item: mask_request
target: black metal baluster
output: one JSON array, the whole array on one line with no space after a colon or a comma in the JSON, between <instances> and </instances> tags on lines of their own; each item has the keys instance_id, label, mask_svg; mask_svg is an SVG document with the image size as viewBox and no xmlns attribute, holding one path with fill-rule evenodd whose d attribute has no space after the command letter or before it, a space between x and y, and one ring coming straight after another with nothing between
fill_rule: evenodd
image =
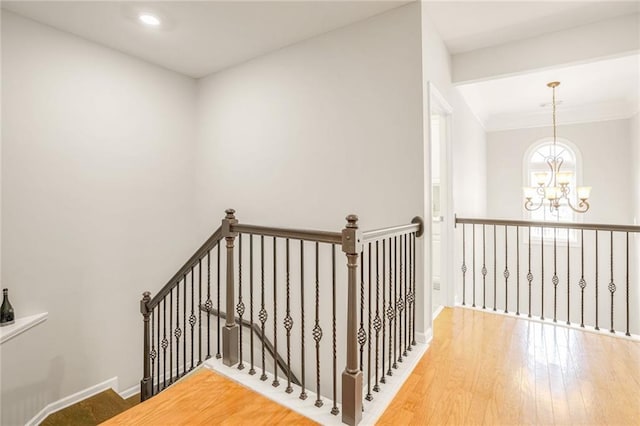
<instances>
[{"instance_id":1,"label":"black metal baluster","mask_svg":"<svg viewBox=\"0 0 640 426\"><path fill-rule=\"evenodd\" d=\"M161 391L160 384L160 350L162 346L161 347L160 332L160 305L156 306L157 312L157 348L158 354L156 370L157 368L157 382L156 393L159 393ZM163 317L164 319L164 314Z\"/></svg>"},{"instance_id":2,"label":"black metal baluster","mask_svg":"<svg viewBox=\"0 0 640 426\"><path fill-rule=\"evenodd\" d=\"M580 326L584 329L584 290L586 286L586 282L584 278L584 230L581 229L581 277L578 284L581 290L581 321Z\"/></svg>"},{"instance_id":3,"label":"black metal baluster","mask_svg":"<svg viewBox=\"0 0 640 426\"><path fill-rule=\"evenodd\" d=\"M179 378L180 376L179 364L180 346L180 339L182 332L180 328L179 322L180 290L179 281L176 287L176 327L174 331L174 336L176 340L176 377ZM186 304L186 292L185 295L185 299L184 303ZM186 339L186 333L185 335L185 341Z\"/></svg>"},{"instance_id":4,"label":"black metal baluster","mask_svg":"<svg viewBox=\"0 0 640 426\"><path fill-rule=\"evenodd\" d=\"M283 322L285 327L286 333L287 359L287 387L285 391L287 393L292 393L293 389L291 386L291 364L290 337L293 324L293 320L290 314L290 261L289 238L285 239L286 259L286 314Z\"/></svg>"},{"instance_id":5,"label":"black metal baluster","mask_svg":"<svg viewBox=\"0 0 640 426\"><path fill-rule=\"evenodd\" d=\"M404 276L403 263L403 237L402 234L399 238L399 281L398 296L396 302L398 309L398 362L403 362L402 354L403 348L403 313L404 309L403 302L403 280Z\"/></svg>"},{"instance_id":6,"label":"black metal baluster","mask_svg":"<svg viewBox=\"0 0 640 426\"><path fill-rule=\"evenodd\" d=\"M173 289L171 289L169 295L170 295L169 304L169 385L173 383L173 375L172 371L173 365L173 335L172 337L173 331Z\"/></svg>"},{"instance_id":7,"label":"black metal baluster","mask_svg":"<svg viewBox=\"0 0 640 426\"><path fill-rule=\"evenodd\" d=\"M496 311L496 302L498 295L498 290L497 292L498 284L498 265L497 261L498 257L496 253L496 227L497 226L493 225L493 310ZM473 269L475 270L475 265Z\"/></svg>"},{"instance_id":8,"label":"black metal baluster","mask_svg":"<svg viewBox=\"0 0 640 426\"><path fill-rule=\"evenodd\" d=\"M486 244L485 240L486 234L486 227L484 223L482 226L482 261L483 263L481 272L482 276L483 286L483 300L482 309L486 309L486 277L488 272L486 266Z\"/></svg>"},{"instance_id":9,"label":"black metal baluster","mask_svg":"<svg viewBox=\"0 0 640 426\"><path fill-rule=\"evenodd\" d=\"M408 311L407 290L408 282L407 278L408 274L407 253L407 240L408 236L406 233L403 238L404 242L404 291L402 295L403 299L402 302L404 317L404 347L403 356L407 358L408 334L408 328L407 330L408 321L407 317L409 312Z\"/></svg>"},{"instance_id":10,"label":"black metal baluster","mask_svg":"<svg viewBox=\"0 0 640 426\"><path fill-rule=\"evenodd\" d=\"M629 324L630 320L629 309L629 296L630 284L629 261L629 232L626 232L626 332L626 336L630 336L630 328Z\"/></svg>"},{"instance_id":11,"label":"black metal baluster","mask_svg":"<svg viewBox=\"0 0 640 426\"><path fill-rule=\"evenodd\" d=\"M475 223L472 226L472 307L476 307L476 247L475 240L476 242L475 231Z\"/></svg>"},{"instance_id":12,"label":"black metal baluster","mask_svg":"<svg viewBox=\"0 0 640 426\"><path fill-rule=\"evenodd\" d=\"M463 293L462 301L462 305L465 306L466 304L466 280L465 278L467 270L466 261L466 241L465 228L465 224L462 224L462 234L463 238L462 245L463 256L463 260L461 268L462 272L462 295Z\"/></svg>"},{"instance_id":13,"label":"black metal baluster","mask_svg":"<svg viewBox=\"0 0 640 426\"><path fill-rule=\"evenodd\" d=\"M331 414L338 415L340 411L337 405L337 356L336 333L336 248L335 244L332 244L332 317L333 361L333 406L331 410Z\"/></svg>"},{"instance_id":14,"label":"black metal baluster","mask_svg":"<svg viewBox=\"0 0 640 426\"><path fill-rule=\"evenodd\" d=\"M528 287L528 317L531 318L532 316L532 282L534 277L531 271L531 228L529 225L528 230L528 271L527 275Z\"/></svg>"},{"instance_id":15,"label":"black metal baluster","mask_svg":"<svg viewBox=\"0 0 640 426\"><path fill-rule=\"evenodd\" d=\"M210 335L211 334L210 329L210 319L211 315L212 305L210 290L210 265L211 249L207 253L207 299L205 303L205 307L207 311L207 330L206 334L207 342L207 352L206 359L211 358Z\"/></svg>"},{"instance_id":16,"label":"black metal baluster","mask_svg":"<svg viewBox=\"0 0 640 426\"><path fill-rule=\"evenodd\" d=\"M301 306L301 364L302 368L301 375L301 386L302 388L299 397L302 401L307 399L305 376L305 320L304 309L305 305L304 296L304 241L300 239L300 284Z\"/></svg>"},{"instance_id":17,"label":"black metal baluster","mask_svg":"<svg viewBox=\"0 0 640 426\"><path fill-rule=\"evenodd\" d=\"M372 257L371 254L371 248L372 250L371 241L368 244L368 321L367 344L367 393L365 397L366 400L370 401L374 398L371 393L371 331L372 324L371 315L371 293L372 285L371 281L372 277L371 262Z\"/></svg>"},{"instance_id":18,"label":"black metal baluster","mask_svg":"<svg viewBox=\"0 0 640 426\"><path fill-rule=\"evenodd\" d=\"M238 302L236 306L236 311L239 317L239 357L238 370L244 369L243 356L243 315L245 311L245 305L243 301L242 286L242 248L243 234L238 234Z\"/></svg>"},{"instance_id":19,"label":"black metal baluster","mask_svg":"<svg viewBox=\"0 0 640 426\"><path fill-rule=\"evenodd\" d=\"M595 230L595 270L595 330L599 330L598 313L599 313L598 300L598 292L599 276L598 269L599 271L598 258L598 232L599 231Z\"/></svg>"},{"instance_id":20,"label":"black metal baluster","mask_svg":"<svg viewBox=\"0 0 640 426\"><path fill-rule=\"evenodd\" d=\"M553 322L557 322L557 288L559 283L559 279L557 275L557 228L553 228L554 235L553 242L554 271L552 279L552 283L554 287L553 310Z\"/></svg>"},{"instance_id":21,"label":"black metal baluster","mask_svg":"<svg viewBox=\"0 0 640 426\"><path fill-rule=\"evenodd\" d=\"M596 278L595 283L596 297L596 324L595 329L600 331L600 327L598 327L598 274L598 230L595 231L596 239Z\"/></svg>"},{"instance_id":22,"label":"black metal baluster","mask_svg":"<svg viewBox=\"0 0 640 426\"><path fill-rule=\"evenodd\" d=\"M363 319L364 321L364 244L363 246L363 251L360 255L360 321L359 328L357 334L360 355L359 358L359 367L360 371L364 372L363 359L364 349L364 345L366 342L366 332L365 334Z\"/></svg>"},{"instance_id":23,"label":"black metal baluster","mask_svg":"<svg viewBox=\"0 0 640 426\"><path fill-rule=\"evenodd\" d=\"M275 387L279 386L278 375L277 352L277 244L276 237L273 237L273 305L274 303L273 309L274 347L273 359L274 365L274 379L271 386Z\"/></svg>"},{"instance_id":24,"label":"black metal baluster","mask_svg":"<svg viewBox=\"0 0 640 426\"><path fill-rule=\"evenodd\" d=\"M508 280L510 275L508 267L508 231L507 226L504 227L505 233L505 270L503 274L505 279L505 308L504 313L508 313Z\"/></svg>"},{"instance_id":25,"label":"black metal baluster","mask_svg":"<svg viewBox=\"0 0 640 426\"><path fill-rule=\"evenodd\" d=\"M264 236L261 235L260 240L260 248L261 270L261 308L259 314L259 318L261 325L261 350L262 372L260 379L262 382L267 380L265 365L265 325L268 318L267 312L265 308L265 290L264 267Z\"/></svg>"},{"instance_id":26,"label":"black metal baluster","mask_svg":"<svg viewBox=\"0 0 640 426\"><path fill-rule=\"evenodd\" d=\"M220 318L221 320L220 309L220 266L220 259L221 255L220 250L220 241L217 244L217 313L218 311L217 320L217 349L216 358L219 359L221 358L220 347L221 331Z\"/></svg>"},{"instance_id":27,"label":"black metal baluster","mask_svg":"<svg viewBox=\"0 0 640 426\"><path fill-rule=\"evenodd\" d=\"M198 313L198 365L202 364L202 311L200 308L202 304L202 259L198 259L199 271L198 296L198 303L197 307Z\"/></svg>"},{"instance_id":28,"label":"black metal baluster","mask_svg":"<svg viewBox=\"0 0 640 426\"><path fill-rule=\"evenodd\" d=\"M381 326L382 330L382 365L380 383L386 383L385 372L386 338L386 271L386 240L382 240L382 244L382 308L382 322Z\"/></svg>"},{"instance_id":29,"label":"black metal baluster","mask_svg":"<svg viewBox=\"0 0 640 426\"><path fill-rule=\"evenodd\" d=\"M379 265L379 241L376 241L375 247L376 249L375 269L376 277L376 302L374 322L375 338L375 383L373 389L375 392L379 392L380 388L379 387L379 335L381 327L381 320L379 314L379 304L380 288Z\"/></svg>"},{"instance_id":30,"label":"black metal baluster","mask_svg":"<svg viewBox=\"0 0 640 426\"><path fill-rule=\"evenodd\" d=\"M397 264L398 260L397 251L397 237L394 237L394 266L393 268L394 272L393 276L394 282L394 291L393 289L394 296L393 301L394 311L393 316L394 320L393 333L393 363L392 367L396 369L398 368L396 355L397 343L397 293L398 295L397 286Z\"/></svg>"},{"instance_id":31,"label":"black metal baluster","mask_svg":"<svg viewBox=\"0 0 640 426\"><path fill-rule=\"evenodd\" d=\"M545 228L541 227L541 320L544 320L544 281L545 277L544 272L544 229Z\"/></svg>"},{"instance_id":32,"label":"black metal baluster","mask_svg":"<svg viewBox=\"0 0 640 426\"><path fill-rule=\"evenodd\" d=\"M611 306L610 315L611 319L610 332L615 334L614 323L614 294L616 290L616 286L614 282L614 278L613 251L613 230L610 233L610 282L608 286L608 289L610 293Z\"/></svg>"},{"instance_id":33,"label":"black metal baluster","mask_svg":"<svg viewBox=\"0 0 640 426\"><path fill-rule=\"evenodd\" d=\"M389 295L387 311L387 315L389 322L389 328L388 353L388 368L387 375L392 377L392 343L393 320L394 310L393 306L394 304L392 295L393 285L393 272L392 253L392 249L391 238L389 238L389 254L388 258L389 270Z\"/></svg>"},{"instance_id":34,"label":"black metal baluster","mask_svg":"<svg viewBox=\"0 0 640 426\"><path fill-rule=\"evenodd\" d=\"M167 362L167 355L168 341L166 337L166 306L167 302L166 295L163 299L163 338L161 344L163 351L163 389L167 387L167 370L166 366ZM158 374L158 378L160 378L160 374Z\"/></svg>"},{"instance_id":35,"label":"black metal baluster","mask_svg":"<svg viewBox=\"0 0 640 426\"><path fill-rule=\"evenodd\" d=\"M191 312L189 318L189 322L191 330L191 340L190 344L191 362L189 370L194 370L194 328L197 321L194 310L195 299L194 284L194 265L191 268ZM186 292L185 294L185 310L186 308ZM185 343L186 341L186 330L185 332Z\"/></svg>"},{"instance_id":36,"label":"black metal baluster","mask_svg":"<svg viewBox=\"0 0 640 426\"><path fill-rule=\"evenodd\" d=\"M415 344L415 317L416 313L415 296L415 282L413 277L415 266L413 262L414 258L413 248L413 232L409 236L409 292L407 302L411 308L409 311L409 340L407 340L407 350L410 351L414 349L411 346Z\"/></svg>"},{"instance_id":37,"label":"black metal baluster","mask_svg":"<svg viewBox=\"0 0 640 426\"><path fill-rule=\"evenodd\" d=\"M319 283L319 243L315 241L315 322L313 330L313 337L315 342L316 354L316 394L317 398L314 404L317 407L321 407L323 404L320 391L320 342L322 338L322 330L319 321L320 302Z\"/></svg>"},{"instance_id":38,"label":"black metal baluster","mask_svg":"<svg viewBox=\"0 0 640 426\"><path fill-rule=\"evenodd\" d=\"M567 320L566 324L569 325L571 324L570 319L570 263L570 231L567 227Z\"/></svg>"},{"instance_id":39,"label":"black metal baluster","mask_svg":"<svg viewBox=\"0 0 640 426\"><path fill-rule=\"evenodd\" d=\"M520 314L519 310L520 300L520 250L519 228L520 227L516 226L516 266L516 278L517 296L517 300L516 315L519 316Z\"/></svg>"},{"instance_id":40,"label":"black metal baluster","mask_svg":"<svg viewBox=\"0 0 640 426\"><path fill-rule=\"evenodd\" d=\"M412 312L413 316L412 327L412 340L411 344L414 346L418 345L415 338L416 318L416 308L415 304L416 296L416 250L416 235L415 231L412 235L412 304L413 308Z\"/></svg>"},{"instance_id":41,"label":"black metal baluster","mask_svg":"<svg viewBox=\"0 0 640 426\"><path fill-rule=\"evenodd\" d=\"M182 329L184 334L183 343L183 374L186 374L187 370L187 354L186 347L187 333L186 322L187 294L187 288L186 286L187 276L186 272L183 277L183 292L184 296L183 317L183 327ZM176 351L179 353L179 344ZM178 315L176 315L176 320L177 322ZM177 287L179 290L179 282Z\"/></svg>"},{"instance_id":42,"label":"black metal baluster","mask_svg":"<svg viewBox=\"0 0 640 426\"><path fill-rule=\"evenodd\" d=\"M254 326L254 271L253 256L254 252L253 243L253 234L249 234L249 244L250 256L249 260L250 264L250 297L250 332L250 364L251 364L249 372L250 375L255 375L256 373L254 363L254 334L253 330Z\"/></svg>"}]
</instances>

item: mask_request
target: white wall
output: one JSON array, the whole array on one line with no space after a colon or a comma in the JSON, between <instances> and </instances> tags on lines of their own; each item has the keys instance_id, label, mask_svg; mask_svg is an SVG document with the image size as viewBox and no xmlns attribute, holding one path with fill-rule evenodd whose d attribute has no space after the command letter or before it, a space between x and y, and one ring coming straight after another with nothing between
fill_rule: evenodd
<instances>
[{"instance_id":1,"label":"white wall","mask_svg":"<svg viewBox=\"0 0 640 426\"><path fill-rule=\"evenodd\" d=\"M234 207L241 222L265 225L322 229L338 231L344 227L347 213L359 214L361 229L371 229L409 222L416 215L424 216L422 107L419 4L411 4L274 52L200 80L198 84L198 144L196 150L197 207L199 232L206 233L218 226L225 208ZM344 324L346 259L338 247L338 324ZM330 297L330 268L321 270L321 305L328 309ZM337 366L344 368L344 327L339 326ZM322 347L322 365L331 366L330 346ZM330 342L330 322L324 324L324 345ZM313 312L313 300L309 296L307 312ZM314 365L310 363L307 377L313 377ZM328 267L328 255L326 251L322 259ZM294 287L293 301L300 300ZM325 367L323 377L330 372Z\"/></svg>"},{"instance_id":2,"label":"white wall","mask_svg":"<svg viewBox=\"0 0 640 426\"><path fill-rule=\"evenodd\" d=\"M584 222L593 222L619 224L629 224L632 220L632 197L629 181L631 175L630 162L631 146L628 119L558 126L558 137L566 138L575 144L581 152L583 164L582 169L582 184L593 187L590 200L591 208L584 216ZM542 127L490 132L487 137L487 182L488 188L487 205L489 217L500 218L523 219L523 205L522 186L524 186L522 171L524 154L533 143L552 134L552 129L548 127Z\"/></svg>"},{"instance_id":3,"label":"white wall","mask_svg":"<svg viewBox=\"0 0 640 426\"><path fill-rule=\"evenodd\" d=\"M144 289L157 291L196 247L192 225L193 183L191 170L196 88L195 81L3 11L2 22L2 247L2 287L8 287L18 317L49 311L48 321L2 345L2 425L22 424L49 403L117 375L122 388L131 387L140 381L142 324L138 302Z\"/></svg>"},{"instance_id":4,"label":"white wall","mask_svg":"<svg viewBox=\"0 0 640 426\"><path fill-rule=\"evenodd\" d=\"M421 161L422 147L422 99L420 89L420 31L417 5L409 5L269 54L199 81L199 132L197 154L197 171L199 226L202 231L218 225L225 207L236 207L240 220L250 223L340 229L348 212L360 214L362 227L368 228L406 222L422 211L423 190Z\"/></svg>"}]
</instances>

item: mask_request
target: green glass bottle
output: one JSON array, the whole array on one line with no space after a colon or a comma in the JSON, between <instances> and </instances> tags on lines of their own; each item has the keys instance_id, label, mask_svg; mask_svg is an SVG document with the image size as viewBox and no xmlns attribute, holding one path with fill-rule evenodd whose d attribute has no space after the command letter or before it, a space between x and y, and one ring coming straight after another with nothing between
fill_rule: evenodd
<instances>
[{"instance_id":1,"label":"green glass bottle","mask_svg":"<svg viewBox=\"0 0 640 426\"><path fill-rule=\"evenodd\" d=\"M14 323L15 317L13 308L8 298L8 289L4 288L3 291L3 300L2 304L0 308L0 326L4 326L9 325Z\"/></svg>"}]
</instances>

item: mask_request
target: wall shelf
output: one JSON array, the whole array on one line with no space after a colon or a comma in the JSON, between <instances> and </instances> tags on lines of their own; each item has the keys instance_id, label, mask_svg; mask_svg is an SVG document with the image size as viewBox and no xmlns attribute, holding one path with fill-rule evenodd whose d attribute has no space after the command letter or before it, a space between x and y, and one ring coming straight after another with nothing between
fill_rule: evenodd
<instances>
[{"instance_id":1,"label":"wall shelf","mask_svg":"<svg viewBox=\"0 0 640 426\"><path fill-rule=\"evenodd\" d=\"M2 344L18 335L43 322L48 318L48 312L37 314L16 319L14 324L8 325L9 326L0 327L0 344Z\"/></svg>"}]
</instances>

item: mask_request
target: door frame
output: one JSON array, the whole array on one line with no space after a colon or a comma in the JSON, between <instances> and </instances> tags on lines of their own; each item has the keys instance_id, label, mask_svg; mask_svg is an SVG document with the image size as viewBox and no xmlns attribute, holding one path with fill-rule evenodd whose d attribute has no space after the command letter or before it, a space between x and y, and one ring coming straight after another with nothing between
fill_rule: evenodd
<instances>
[{"instance_id":1,"label":"door frame","mask_svg":"<svg viewBox=\"0 0 640 426\"><path fill-rule=\"evenodd\" d=\"M453 306L455 302L454 286L452 282L453 276L453 225L454 221L453 206L453 193L452 189L453 177L452 169L453 113L453 108L434 84L429 80L427 88L428 144L429 160L431 156L431 145L433 140L431 118L433 114L439 114L445 117L445 137L440 146L440 180L441 214L443 218L441 225L440 236L441 240L440 245L440 284L441 302L443 306ZM429 162L429 183L428 208L427 212L429 249L428 253L429 275L428 280L430 288L431 302L433 298L433 282L432 247L433 234L432 201L432 170ZM432 311L432 302L427 306L428 312Z\"/></svg>"}]
</instances>

